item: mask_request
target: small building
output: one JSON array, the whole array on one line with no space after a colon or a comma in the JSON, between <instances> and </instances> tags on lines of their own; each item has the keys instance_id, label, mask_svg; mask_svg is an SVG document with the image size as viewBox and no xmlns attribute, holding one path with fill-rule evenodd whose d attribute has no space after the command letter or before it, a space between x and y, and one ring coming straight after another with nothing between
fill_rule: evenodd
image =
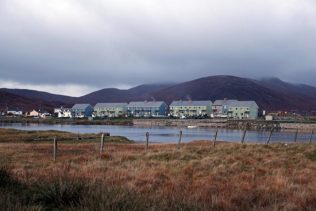
<instances>
[{"instance_id":1,"label":"small building","mask_svg":"<svg viewBox=\"0 0 316 211\"><path fill-rule=\"evenodd\" d=\"M51 116L52 116L50 112L43 110L41 111L39 111L39 117L42 118L51 118Z\"/></svg>"},{"instance_id":2,"label":"small building","mask_svg":"<svg viewBox=\"0 0 316 211\"><path fill-rule=\"evenodd\" d=\"M78 118L91 117L93 112L93 107L89 104L75 104L72 108L72 115L74 118Z\"/></svg>"},{"instance_id":3,"label":"small building","mask_svg":"<svg viewBox=\"0 0 316 211\"><path fill-rule=\"evenodd\" d=\"M272 121L274 119L273 115L268 114L268 115L265 116L265 120L268 121Z\"/></svg>"},{"instance_id":4,"label":"small building","mask_svg":"<svg viewBox=\"0 0 316 211\"><path fill-rule=\"evenodd\" d=\"M230 100L228 99L224 99L222 100L217 100L213 103L212 108L213 116L216 117L223 118L227 118L228 106L231 103L239 101L234 99Z\"/></svg>"},{"instance_id":5,"label":"small building","mask_svg":"<svg viewBox=\"0 0 316 211\"><path fill-rule=\"evenodd\" d=\"M97 117L123 117L127 115L127 103L97 103L94 107L94 115Z\"/></svg>"},{"instance_id":6,"label":"small building","mask_svg":"<svg viewBox=\"0 0 316 211\"><path fill-rule=\"evenodd\" d=\"M239 119L256 119L258 116L258 106L255 101L237 101L235 102L230 102L228 105L228 113L227 111L228 118Z\"/></svg>"},{"instance_id":7,"label":"small building","mask_svg":"<svg viewBox=\"0 0 316 211\"><path fill-rule=\"evenodd\" d=\"M59 118L72 118L72 109L70 108L66 108L62 107L60 108L55 108L54 111L55 116Z\"/></svg>"},{"instance_id":8,"label":"small building","mask_svg":"<svg viewBox=\"0 0 316 211\"><path fill-rule=\"evenodd\" d=\"M23 111L21 109L17 108L9 108L6 113L7 116L22 116L23 115Z\"/></svg>"},{"instance_id":9,"label":"small building","mask_svg":"<svg viewBox=\"0 0 316 211\"><path fill-rule=\"evenodd\" d=\"M127 107L128 116L139 117L162 117L167 115L168 105L163 101L149 101L139 102L133 101L135 102L130 102Z\"/></svg>"},{"instance_id":10,"label":"small building","mask_svg":"<svg viewBox=\"0 0 316 211\"><path fill-rule=\"evenodd\" d=\"M26 116L29 117L35 118L39 118L40 114L39 112L34 109L32 111L27 113Z\"/></svg>"},{"instance_id":11,"label":"small building","mask_svg":"<svg viewBox=\"0 0 316 211\"><path fill-rule=\"evenodd\" d=\"M212 112L212 101L185 101L179 100L181 101L173 101L170 105L170 115L172 116L181 118L186 117L210 117L210 116Z\"/></svg>"}]
</instances>

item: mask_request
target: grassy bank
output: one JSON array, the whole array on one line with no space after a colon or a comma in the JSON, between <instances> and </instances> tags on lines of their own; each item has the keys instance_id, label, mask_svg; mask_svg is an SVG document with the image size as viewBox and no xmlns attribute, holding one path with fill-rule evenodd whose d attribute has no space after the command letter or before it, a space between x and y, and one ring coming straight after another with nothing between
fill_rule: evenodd
<instances>
[{"instance_id":1,"label":"grassy bank","mask_svg":"<svg viewBox=\"0 0 316 211\"><path fill-rule=\"evenodd\" d=\"M20 142L27 143L46 143L51 142L55 137L58 141L62 141L64 143L81 143L85 142L89 143L94 142L100 142L101 134L90 133L86 134L76 134L68 132L51 130L47 131L29 131L25 130L7 129L0 128L0 143L22 143ZM105 132L104 134L108 135L104 137L105 142L113 142L128 143L132 141L124 137L116 136L111 136Z\"/></svg>"},{"instance_id":2,"label":"grassy bank","mask_svg":"<svg viewBox=\"0 0 316 211\"><path fill-rule=\"evenodd\" d=\"M0 143L0 207L9 209L22 210L56 209L83 210L316 210L316 144L276 144L268 145L225 143L220 143L214 148L210 142L204 141L182 144L180 151L176 149L176 145L170 144L157 144L149 146L149 151L145 154L143 145L137 144L108 142L105 146L105 150L100 158L98 150L98 142L60 143L57 161L53 162L51 154L52 148L51 143L39 142L26 143L22 142Z\"/></svg>"},{"instance_id":3,"label":"grassy bank","mask_svg":"<svg viewBox=\"0 0 316 211\"><path fill-rule=\"evenodd\" d=\"M20 123L27 124L31 123L42 124L68 124L89 125L133 125L133 119L131 118L122 118L102 119L97 119L89 120L86 118L82 119L78 119L58 118L48 118L46 119L36 118L6 117L1 117L0 119L0 123L9 123L7 124L16 123Z\"/></svg>"}]
</instances>

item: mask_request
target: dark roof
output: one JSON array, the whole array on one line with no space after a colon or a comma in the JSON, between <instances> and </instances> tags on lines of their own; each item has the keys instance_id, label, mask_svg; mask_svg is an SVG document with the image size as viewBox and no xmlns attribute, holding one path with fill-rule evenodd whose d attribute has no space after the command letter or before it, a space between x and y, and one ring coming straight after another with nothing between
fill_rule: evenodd
<instances>
[{"instance_id":1,"label":"dark roof","mask_svg":"<svg viewBox=\"0 0 316 211\"><path fill-rule=\"evenodd\" d=\"M172 106L210 106L212 105L212 101L174 101L170 104L170 108Z\"/></svg>"},{"instance_id":2,"label":"dark roof","mask_svg":"<svg viewBox=\"0 0 316 211\"><path fill-rule=\"evenodd\" d=\"M126 103L98 103L94 106L94 108L98 108L113 107L123 107L129 105Z\"/></svg>"},{"instance_id":3,"label":"dark roof","mask_svg":"<svg viewBox=\"0 0 316 211\"><path fill-rule=\"evenodd\" d=\"M165 102L163 101L144 101L140 102L136 101L133 101L129 103L128 106L129 107L159 107L163 104L165 104Z\"/></svg>"},{"instance_id":4,"label":"dark roof","mask_svg":"<svg viewBox=\"0 0 316 211\"><path fill-rule=\"evenodd\" d=\"M229 100L224 100L226 99L222 100L216 100L213 105L217 106L228 105L233 102L237 102L238 100L233 99Z\"/></svg>"},{"instance_id":5,"label":"dark roof","mask_svg":"<svg viewBox=\"0 0 316 211\"><path fill-rule=\"evenodd\" d=\"M88 104L76 104L71 108L74 109L78 109L83 110L92 105Z\"/></svg>"},{"instance_id":6,"label":"dark roof","mask_svg":"<svg viewBox=\"0 0 316 211\"><path fill-rule=\"evenodd\" d=\"M235 101L237 102L232 102L227 106L236 107L251 107L253 106L258 107L258 106L255 101Z\"/></svg>"}]
</instances>

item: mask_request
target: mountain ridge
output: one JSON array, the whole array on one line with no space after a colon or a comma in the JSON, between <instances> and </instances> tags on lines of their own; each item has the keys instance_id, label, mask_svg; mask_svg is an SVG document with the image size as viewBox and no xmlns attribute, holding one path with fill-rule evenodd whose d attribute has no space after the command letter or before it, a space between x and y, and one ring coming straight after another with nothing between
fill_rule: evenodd
<instances>
[{"instance_id":1,"label":"mountain ridge","mask_svg":"<svg viewBox=\"0 0 316 211\"><path fill-rule=\"evenodd\" d=\"M172 100L186 99L199 100L213 100L227 98L231 99L248 100L252 100L256 101L260 108L271 111L281 110L286 111L297 111L301 112L308 111L316 111L316 87L303 84L296 84L285 82L277 78L252 79L226 75L212 76L204 77L181 83L155 84L145 84L127 89L106 88L78 97L71 97L63 95L59 95L32 90L18 89L0 89L0 93L13 94L16 98L23 97L25 102L33 99L39 103L47 105L51 107L55 105L66 105L70 106L75 103L89 103L93 105L99 102L126 102L138 100L140 101L147 100L163 100L170 104ZM12 95L9 100L14 103ZM2 105L5 101L5 95L2 100Z\"/></svg>"}]
</instances>

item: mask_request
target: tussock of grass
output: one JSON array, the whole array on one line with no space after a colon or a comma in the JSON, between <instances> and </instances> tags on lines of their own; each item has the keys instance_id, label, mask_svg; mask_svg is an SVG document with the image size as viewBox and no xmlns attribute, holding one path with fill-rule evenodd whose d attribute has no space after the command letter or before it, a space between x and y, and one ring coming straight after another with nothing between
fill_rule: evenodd
<instances>
[{"instance_id":1,"label":"tussock of grass","mask_svg":"<svg viewBox=\"0 0 316 211\"><path fill-rule=\"evenodd\" d=\"M0 188L5 188L11 185L12 185L13 181L11 175L9 174L7 169L5 168L7 167L0 167Z\"/></svg>"},{"instance_id":2,"label":"tussock of grass","mask_svg":"<svg viewBox=\"0 0 316 211\"><path fill-rule=\"evenodd\" d=\"M106 136L104 140L106 141L104 142L115 143L132 143L132 141L125 137L121 136Z\"/></svg>"},{"instance_id":3,"label":"tussock of grass","mask_svg":"<svg viewBox=\"0 0 316 211\"><path fill-rule=\"evenodd\" d=\"M163 161L167 162L172 160L176 160L179 159L179 155L180 155L179 153L169 152L165 152L161 153L155 153L148 156L148 159L152 160Z\"/></svg>"},{"instance_id":4,"label":"tussock of grass","mask_svg":"<svg viewBox=\"0 0 316 211\"><path fill-rule=\"evenodd\" d=\"M316 150L313 150L305 153L306 158L307 158L312 161L316 161Z\"/></svg>"},{"instance_id":5,"label":"tussock of grass","mask_svg":"<svg viewBox=\"0 0 316 211\"><path fill-rule=\"evenodd\" d=\"M84 183L76 181L66 177L62 178L55 178L51 181L42 182L34 184L32 187L33 196L33 200L35 204L39 204L46 208L56 208L60 209L68 207L75 207L80 205L80 203L84 196L84 191L85 187Z\"/></svg>"}]
</instances>

